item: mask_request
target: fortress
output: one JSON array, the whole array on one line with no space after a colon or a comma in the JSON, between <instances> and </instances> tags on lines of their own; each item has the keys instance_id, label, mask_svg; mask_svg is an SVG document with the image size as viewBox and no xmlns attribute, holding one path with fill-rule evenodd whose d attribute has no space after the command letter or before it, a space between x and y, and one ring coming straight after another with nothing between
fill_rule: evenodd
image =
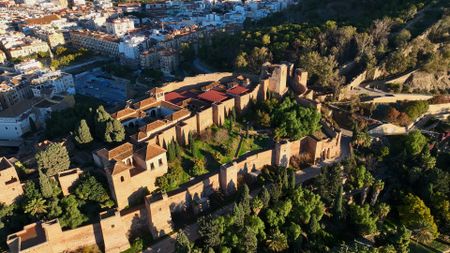
<instances>
[{"instance_id":1,"label":"fortress","mask_svg":"<svg viewBox=\"0 0 450 253\"><path fill-rule=\"evenodd\" d=\"M266 63L260 77L247 77L230 73L216 73L187 78L181 82L169 83L162 87L152 89L146 99L134 103L128 102L126 107L111 115L134 133L130 136L129 141L109 150L104 148L92 153L96 165L105 171L113 199L116 200L118 212L110 211L115 215L100 215L101 223L87 226L82 232L90 243L99 245L106 252L116 252L128 246L123 239L134 229L143 228L149 229L155 239L173 231L172 214L190 209L197 213L207 210L209 206L209 197L215 192L220 191L227 195L233 194L246 178L256 178L263 166L268 165L288 166L292 156L307 154L313 163L340 156L341 132L322 122L322 130L318 133L296 141L283 141L268 149L247 153L231 163L223 164L218 170L195 178L171 192L151 194L156 189L155 182L156 178L168 172L166 149L171 142L177 142L181 145L189 145L189 136L200 133L212 125L222 125L234 109L238 113L244 112L252 102L262 101L266 99L269 93L278 96L283 96L290 88L294 90L300 103L320 108L320 104L310 99L314 96L306 87L307 73L299 69L295 70L290 63L274 64ZM78 248L73 245L64 244L64 236L70 236L73 231L81 228L61 232L62 239L55 240L46 230L49 226L58 227L60 223L53 221L31 224L23 230L8 237L8 244L12 252L36 252L33 248L43 244L48 244L48 252L60 252L64 250ZM42 239L26 243L30 228L36 235L40 230ZM129 207L145 199L145 205L135 209ZM110 228L101 225L110 220L117 224ZM68 179L64 188L69 189L72 180ZM75 178L80 174L76 171L68 174ZM75 239L69 243L78 243ZM117 242L112 240L117 235ZM117 243L110 247L112 242Z\"/></svg>"}]
</instances>

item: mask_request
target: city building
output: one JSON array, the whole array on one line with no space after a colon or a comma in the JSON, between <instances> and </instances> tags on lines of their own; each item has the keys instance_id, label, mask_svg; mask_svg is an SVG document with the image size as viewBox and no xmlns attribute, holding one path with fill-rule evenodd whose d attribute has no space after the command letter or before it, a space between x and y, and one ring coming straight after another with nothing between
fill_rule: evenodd
<instances>
[{"instance_id":1,"label":"city building","mask_svg":"<svg viewBox=\"0 0 450 253\"><path fill-rule=\"evenodd\" d=\"M143 53L143 51L147 49L147 42L146 37L142 35L137 35L139 36L128 36L122 39L122 40L119 44L119 50L120 54L122 54L124 58L134 61L138 61L139 60L139 56Z\"/></svg>"},{"instance_id":2,"label":"city building","mask_svg":"<svg viewBox=\"0 0 450 253\"><path fill-rule=\"evenodd\" d=\"M118 19L113 19L106 22L106 30L107 32L116 36L120 37L124 35L133 30L134 30L134 23L132 19L126 18L116 18Z\"/></svg>"},{"instance_id":3,"label":"city building","mask_svg":"<svg viewBox=\"0 0 450 253\"><path fill-rule=\"evenodd\" d=\"M119 52L119 47L120 39L115 36L99 32L83 31L70 31L70 35L72 44L77 47L81 48L85 48L94 52L114 57L118 57L120 53Z\"/></svg>"},{"instance_id":4,"label":"city building","mask_svg":"<svg viewBox=\"0 0 450 253\"><path fill-rule=\"evenodd\" d=\"M22 140L22 135L30 131L33 123L37 125L37 119L36 114L32 110L32 106L38 101L35 99L26 99L20 102L19 102L12 107L7 108L0 112L0 140L13 141L18 141Z\"/></svg>"},{"instance_id":5,"label":"city building","mask_svg":"<svg viewBox=\"0 0 450 253\"><path fill-rule=\"evenodd\" d=\"M62 72L58 70L59 71L52 71L36 75L36 77L31 80L31 89L33 93L34 97L46 97L50 98L56 95L65 94L75 94L75 86L73 76L70 74Z\"/></svg>"}]
</instances>

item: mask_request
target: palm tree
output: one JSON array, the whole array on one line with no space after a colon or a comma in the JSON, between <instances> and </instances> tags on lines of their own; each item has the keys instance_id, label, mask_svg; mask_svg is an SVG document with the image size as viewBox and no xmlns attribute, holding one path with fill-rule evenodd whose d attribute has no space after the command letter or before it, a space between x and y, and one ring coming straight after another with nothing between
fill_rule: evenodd
<instances>
[{"instance_id":1,"label":"palm tree","mask_svg":"<svg viewBox=\"0 0 450 253\"><path fill-rule=\"evenodd\" d=\"M44 199L40 197L38 198L34 198L27 202L27 203L24 208L24 212L33 215L31 216L36 216L40 214L45 214L47 211L47 207L45 199Z\"/></svg>"},{"instance_id":2,"label":"palm tree","mask_svg":"<svg viewBox=\"0 0 450 253\"><path fill-rule=\"evenodd\" d=\"M281 252L287 249L288 247L287 237L282 233L278 230L276 230L270 237L266 242L267 244L268 249L274 252Z\"/></svg>"}]
</instances>

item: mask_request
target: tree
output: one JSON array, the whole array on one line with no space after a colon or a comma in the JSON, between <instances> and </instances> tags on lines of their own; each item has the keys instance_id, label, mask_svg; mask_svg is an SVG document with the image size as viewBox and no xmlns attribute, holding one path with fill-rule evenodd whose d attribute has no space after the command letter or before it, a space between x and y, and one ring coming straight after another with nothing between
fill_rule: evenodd
<instances>
[{"instance_id":1,"label":"tree","mask_svg":"<svg viewBox=\"0 0 450 253\"><path fill-rule=\"evenodd\" d=\"M316 109L299 106L296 101L288 97L286 97L280 105L273 110L272 115L272 122L275 127L275 138L278 139L285 137L296 140L301 138L307 135L312 134L319 130L321 126L320 123L321 115Z\"/></svg>"},{"instance_id":2,"label":"tree","mask_svg":"<svg viewBox=\"0 0 450 253\"><path fill-rule=\"evenodd\" d=\"M343 187L341 184L338 189L338 191L334 201L333 214L333 215L337 221L341 220L343 217Z\"/></svg>"},{"instance_id":3,"label":"tree","mask_svg":"<svg viewBox=\"0 0 450 253\"><path fill-rule=\"evenodd\" d=\"M74 138L77 143L77 144L82 145L88 144L92 142L93 140L88 126L86 120L82 119L79 124L78 128L75 130L74 134Z\"/></svg>"},{"instance_id":4,"label":"tree","mask_svg":"<svg viewBox=\"0 0 450 253\"><path fill-rule=\"evenodd\" d=\"M271 62L273 57L272 58L272 54L268 48L264 47L258 48L259 47L254 47L249 56L247 61L248 63L248 67L251 72L256 74L260 72L261 68L262 65L267 62Z\"/></svg>"},{"instance_id":5,"label":"tree","mask_svg":"<svg viewBox=\"0 0 450 253\"><path fill-rule=\"evenodd\" d=\"M48 211L47 218L52 219L60 217L60 216L62 213L62 209L59 204L60 204L59 199L55 197L53 197L50 201L48 207L49 210Z\"/></svg>"},{"instance_id":6,"label":"tree","mask_svg":"<svg viewBox=\"0 0 450 253\"><path fill-rule=\"evenodd\" d=\"M205 245L205 247L209 247L213 248L220 245L222 243L221 239L221 235L223 234L225 227L225 219L222 215L214 219L213 220L211 216L206 216L208 217L201 217L199 220L199 234L202 238L203 241Z\"/></svg>"},{"instance_id":7,"label":"tree","mask_svg":"<svg viewBox=\"0 0 450 253\"><path fill-rule=\"evenodd\" d=\"M109 208L113 206L114 202L110 198L106 190L101 183L97 181L95 177L88 174L80 179L79 185L75 188L74 192L77 197L82 200L91 201L98 203L103 207L107 207Z\"/></svg>"},{"instance_id":8,"label":"tree","mask_svg":"<svg viewBox=\"0 0 450 253\"><path fill-rule=\"evenodd\" d=\"M255 231L248 227L245 227L243 233L242 239L242 243L240 243L240 248L241 252L256 252L258 241Z\"/></svg>"},{"instance_id":9,"label":"tree","mask_svg":"<svg viewBox=\"0 0 450 253\"><path fill-rule=\"evenodd\" d=\"M382 231L379 237L380 243L381 244L389 244L394 246L396 252L401 253L409 253L410 251L409 247L411 235L411 232L404 226L397 226L393 228L385 227Z\"/></svg>"},{"instance_id":10,"label":"tree","mask_svg":"<svg viewBox=\"0 0 450 253\"><path fill-rule=\"evenodd\" d=\"M417 130L412 130L407 136L404 142L405 146L405 148L410 155L414 156L420 154L427 143L427 139L421 132Z\"/></svg>"},{"instance_id":11,"label":"tree","mask_svg":"<svg viewBox=\"0 0 450 253\"><path fill-rule=\"evenodd\" d=\"M250 206L250 199L251 199L250 195L250 191L247 185L247 184L244 183L241 189L240 195L238 201L242 206L243 207L245 212L247 215L250 214L251 209Z\"/></svg>"},{"instance_id":12,"label":"tree","mask_svg":"<svg viewBox=\"0 0 450 253\"><path fill-rule=\"evenodd\" d=\"M379 195L384 188L384 182L380 180L375 180L374 184L372 186L373 190L372 197L370 203L372 206L375 205L375 204L377 200Z\"/></svg>"},{"instance_id":13,"label":"tree","mask_svg":"<svg viewBox=\"0 0 450 253\"><path fill-rule=\"evenodd\" d=\"M402 47L406 45L407 43L411 38L411 34L408 29L403 29L395 36L394 41L395 45L398 47Z\"/></svg>"},{"instance_id":14,"label":"tree","mask_svg":"<svg viewBox=\"0 0 450 253\"><path fill-rule=\"evenodd\" d=\"M74 195L70 195L62 199L61 203L64 211L63 214L60 219L61 226L64 227L76 228L77 227L89 219L79 211L78 206L78 202Z\"/></svg>"},{"instance_id":15,"label":"tree","mask_svg":"<svg viewBox=\"0 0 450 253\"><path fill-rule=\"evenodd\" d=\"M189 239L185 233L181 230L177 233L177 235L175 245L175 252L178 253L190 253L194 247L194 245Z\"/></svg>"},{"instance_id":16,"label":"tree","mask_svg":"<svg viewBox=\"0 0 450 253\"><path fill-rule=\"evenodd\" d=\"M269 239L266 242L268 249L274 252L280 252L284 251L288 248L288 244L287 237L282 233L278 230L275 230L273 234L272 232L270 237L269 235Z\"/></svg>"},{"instance_id":17,"label":"tree","mask_svg":"<svg viewBox=\"0 0 450 253\"><path fill-rule=\"evenodd\" d=\"M361 206L357 205L353 204L355 205L350 205L350 219L351 221L354 225L359 234L363 236L366 235L373 234L377 229L376 223L379 219L377 217L373 215L368 204Z\"/></svg>"},{"instance_id":18,"label":"tree","mask_svg":"<svg viewBox=\"0 0 450 253\"><path fill-rule=\"evenodd\" d=\"M269 206L269 204L271 197L269 192L265 186L264 185L258 195L261 200L263 204L263 208L265 208Z\"/></svg>"},{"instance_id":19,"label":"tree","mask_svg":"<svg viewBox=\"0 0 450 253\"><path fill-rule=\"evenodd\" d=\"M43 150L38 152L35 156L36 161L38 165L38 169L43 170L47 176L53 176L59 172L64 171L68 169L70 165L70 159L66 147L59 143L52 143Z\"/></svg>"},{"instance_id":20,"label":"tree","mask_svg":"<svg viewBox=\"0 0 450 253\"><path fill-rule=\"evenodd\" d=\"M38 169L39 175L39 180L40 188L42 195L46 198L50 198L52 195L53 197L53 188L50 182L50 180L48 176L43 173L41 169Z\"/></svg>"},{"instance_id":21,"label":"tree","mask_svg":"<svg viewBox=\"0 0 450 253\"><path fill-rule=\"evenodd\" d=\"M425 204L419 197L409 193L404 197L402 205L398 207L399 216L401 223L412 230L415 238L419 241L425 243L431 242L433 240L439 235L437 226L434 221L434 217L432 216L429 208Z\"/></svg>"},{"instance_id":22,"label":"tree","mask_svg":"<svg viewBox=\"0 0 450 253\"><path fill-rule=\"evenodd\" d=\"M342 79L338 71L338 64L334 56L328 56L322 57L318 52L314 51L301 55L300 60L301 65L311 76L311 83L314 84L326 87L338 87L342 83Z\"/></svg>"},{"instance_id":23,"label":"tree","mask_svg":"<svg viewBox=\"0 0 450 253\"><path fill-rule=\"evenodd\" d=\"M294 218L299 221L298 223L309 224L312 216L315 214L317 221L320 221L324 213L325 209L325 205L321 200L320 196L314 193L309 190L305 190L300 187L298 187L294 192L292 197L293 209L292 213Z\"/></svg>"},{"instance_id":24,"label":"tree","mask_svg":"<svg viewBox=\"0 0 450 253\"><path fill-rule=\"evenodd\" d=\"M104 137L104 140L109 143L112 142L122 142L125 138L125 130L122 124L116 119L112 119L106 122Z\"/></svg>"},{"instance_id":25,"label":"tree","mask_svg":"<svg viewBox=\"0 0 450 253\"><path fill-rule=\"evenodd\" d=\"M240 52L237 56L235 60L234 65L237 70L243 70L247 69L247 68L249 64L247 60L247 53L244 52Z\"/></svg>"},{"instance_id":26,"label":"tree","mask_svg":"<svg viewBox=\"0 0 450 253\"><path fill-rule=\"evenodd\" d=\"M35 217L39 217L42 213L43 214L47 213L47 207L45 199L38 197L40 198L34 198L27 201L25 206L24 207L24 212L29 214Z\"/></svg>"}]
</instances>

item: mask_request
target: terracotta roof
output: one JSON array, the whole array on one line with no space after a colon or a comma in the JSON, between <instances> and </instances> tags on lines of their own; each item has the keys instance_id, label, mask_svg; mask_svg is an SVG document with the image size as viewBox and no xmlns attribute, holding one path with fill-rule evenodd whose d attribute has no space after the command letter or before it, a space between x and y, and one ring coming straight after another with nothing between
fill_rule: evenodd
<instances>
[{"instance_id":1,"label":"terracotta roof","mask_svg":"<svg viewBox=\"0 0 450 253\"><path fill-rule=\"evenodd\" d=\"M190 111L186 109L182 109L180 110L175 112L168 116L167 118L173 121L175 121L181 119L190 115Z\"/></svg>"},{"instance_id":2,"label":"terracotta roof","mask_svg":"<svg viewBox=\"0 0 450 253\"><path fill-rule=\"evenodd\" d=\"M116 119L120 121L130 118L134 118L138 116L139 116L139 112L131 108L127 107L125 108L114 113L111 116Z\"/></svg>"},{"instance_id":3,"label":"terracotta roof","mask_svg":"<svg viewBox=\"0 0 450 253\"><path fill-rule=\"evenodd\" d=\"M152 159L166 152L166 150L157 145L153 144L148 144L147 146L137 151L137 155L138 155L145 161L151 160Z\"/></svg>"},{"instance_id":4,"label":"terracotta roof","mask_svg":"<svg viewBox=\"0 0 450 253\"><path fill-rule=\"evenodd\" d=\"M115 161L113 164L111 169L110 170L112 175L115 175L124 171L129 170L133 167L131 166L129 166L124 163L120 161Z\"/></svg>"},{"instance_id":5,"label":"terracotta roof","mask_svg":"<svg viewBox=\"0 0 450 253\"><path fill-rule=\"evenodd\" d=\"M249 90L244 87L237 85L239 86L235 86L227 90L227 94L228 93L235 95L240 95L248 91Z\"/></svg>"},{"instance_id":6,"label":"terracotta roof","mask_svg":"<svg viewBox=\"0 0 450 253\"><path fill-rule=\"evenodd\" d=\"M133 105L135 109L140 109L144 110L149 108L155 104L156 103L157 103L156 99L152 97L148 98L147 98L138 102Z\"/></svg>"},{"instance_id":7,"label":"terracotta roof","mask_svg":"<svg viewBox=\"0 0 450 253\"><path fill-rule=\"evenodd\" d=\"M39 18L35 18L27 19L25 21L27 25L46 25L51 23L53 21L58 20L61 18L57 15L48 15Z\"/></svg>"},{"instance_id":8,"label":"terracotta roof","mask_svg":"<svg viewBox=\"0 0 450 253\"><path fill-rule=\"evenodd\" d=\"M186 97L177 92L171 92L166 94L165 95L165 101L168 101L172 103L177 104L183 101Z\"/></svg>"},{"instance_id":9,"label":"terracotta roof","mask_svg":"<svg viewBox=\"0 0 450 253\"><path fill-rule=\"evenodd\" d=\"M155 121L150 123L140 128L140 132L147 133L152 131L165 125L167 123L161 120L157 120ZM139 138L139 135L138 136Z\"/></svg>"},{"instance_id":10,"label":"terracotta roof","mask_svg":"<svg viewBox=\"0 0 450 253\"><path fill-rule=\"evenodd\" d=\"M117 147L112 149L107 152L107 159L110 160L116 159L121 160L133 154L133 146L131 143L127 142L123 144L122 144Z\"/></svg>"},{"instance_id":11,"label":"terracotta roof","mask_svg":"<svg viewBox=\"0 0 450 253\"><path fill-rule=\"evenodd\" d=\"M211 102L220 102L228 98L224 93L214 90L210 90L208 91L203 93L197 96L200 99Z\"/></svg>"}]
</instances>

